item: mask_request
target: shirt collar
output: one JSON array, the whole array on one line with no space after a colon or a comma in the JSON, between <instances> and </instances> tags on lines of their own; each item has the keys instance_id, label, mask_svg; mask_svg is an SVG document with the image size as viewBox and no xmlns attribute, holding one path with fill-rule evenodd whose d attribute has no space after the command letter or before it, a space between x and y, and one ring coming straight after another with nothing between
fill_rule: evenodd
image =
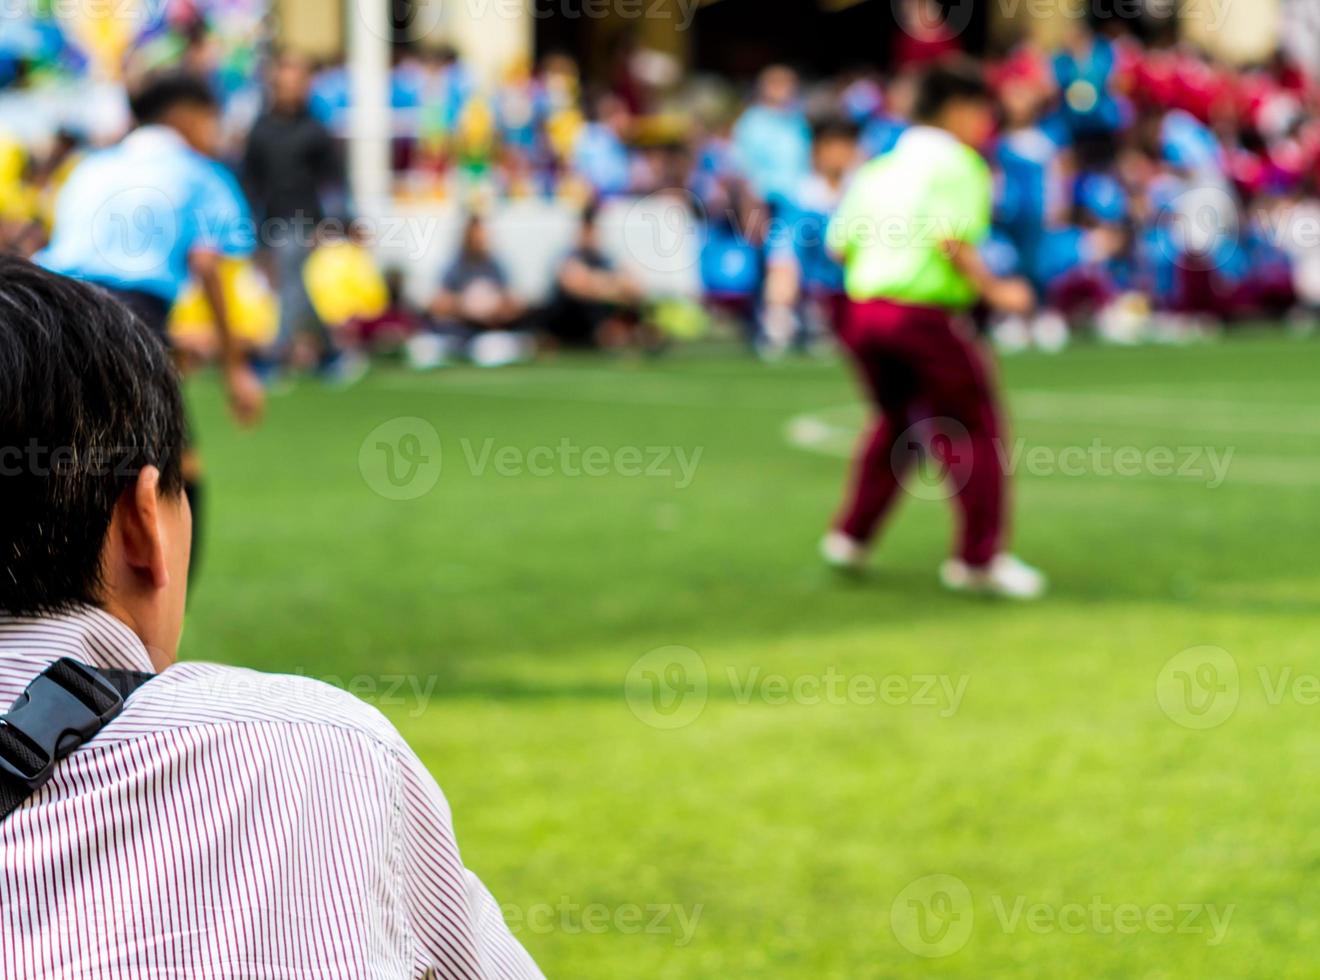
<instances>
[{"instance_id":1,"label":"shirt collar","mask_svg":"<svg viewBox=\"0 0 1320 980\"><path fill-rule=\"evenodd\" d=\"M125 623L101 609L84 604L64 613L31 618L10 617L0 613L0 658L35 658L52 662L61 657L70 657L94 668L127 670L156 673L149 652L139 638Z\"/></svg>"},{"instance_id":2,"label":"shirt collar","mask_svg":"<svg viewBox=\"0 0 1320 980\"><path fill-rule=\"evenodd\" d=\"M916 145L922 145L929 147L940 145L960 145L957 139L952 133L938 127L924 124L910 126L899 139L911 146Z\"/></svg>"},{"instance_id":3,"label":"shirt collar","mask_svg":"<svg viewBox=\"0 0 1320 980\"><path fill-rule=\"evenodd\" d=\"M180 133L171 127L160 124L151 124L137 127L122 139L121 146L136 150L140 149L159 152L171 150L187 150L188 145Z\"/></svg>"}]
</instances>

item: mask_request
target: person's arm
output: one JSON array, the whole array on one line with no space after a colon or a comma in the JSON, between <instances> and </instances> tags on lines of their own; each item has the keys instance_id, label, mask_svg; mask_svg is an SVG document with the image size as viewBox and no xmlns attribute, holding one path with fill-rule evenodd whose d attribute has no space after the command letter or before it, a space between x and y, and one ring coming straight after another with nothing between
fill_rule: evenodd
<instances>
[{"instance_id":1,"label":"person's arm","mask_svg":"<svg viewBox=\"0 0 1320 980\"><path fill-rule=\"evenodd\" d=\"M264 128L260 119L253 126L247 138L241 165L240 182L252 211L259 215L264 214L267 184L263 143Z\"/></svg>"},{"instance_id":2,"label":"person's arm","mask_svg":"<svg viewBox=\"0 0 1320 980\"><path fill-rule=\"evenodd\" d=\"M428 307L429 314L438 319L452 319L457 315L458 303L456 296L442 287L435 295Z\"/></svg>"},{"instance_id":3,"label":"person's arm","mask_svg":"<svg viewBox=\"0 0 1320 980\"><path fill-rule=\"evenodd\" d=\"M409 929L414 942L414 968L416 975L482 978L486 980L543 980L543 974L509 929L500 906L479 878L462 864L448 803L436 782L410 749L403 747L398 750L402 768L402 832L400 836L404 899Z\"/></svg>"},{"instance_id":4,"label":"person's arm","mask_svg":"<svg viewBox=\"0 0 1320 980\"><path fill-rule=\"evenodd\" d=\"M220 346L220 364L231 410L236 420L243 426L255 424L261 417L264 407L264 390L245 358L245 353L234 335L228 313L220 271L220 255L210 250L194 250L189 257L191 270L211 311Z\"/></svg>"},{"instance_id":5,"label":"person's arm","mask_svg":"<svg viewBox=\"0 0 1320 980\"><path fill-rule=\"evenodd\" d=\"M558 277L559 284L568 295L590 302L615 303L637 302L641 297L641 288L627 273L606 268L602 269L593 268L577 256L570 256L561 266Z\"/></svg>"},{"instance_id":6,"label":"person's arm","mask_svg":"<svg viewBox=\"0 0 1320 980\"><path fill-rule=\"evenodd\" d=\"M190 271L197 282L210 309L220 348L220 365L232 414L241 426L251 425L260 419L264 406L264 389L247 363L244 350L235 333L227 306L220 270L223 257L245 258L251 255L254 246L255 230L240 187L230 171L211 160L199 173L191 209L190 247L188 253Z\"/></svg>"},{"instance_id":7,"label":"person's arm","mask_svg":"<svg viewBox=\"0 0 1320 980\"><path fill-rule=\"evenodd\" d=\"M586 263L574 256L567 259L560 268L558 279L560 286L569 296L587 301L605 300L605 298L595 273Z\"/></svg>"},{"instance_id":8,"label":"person's arm","mask_svg":"<svg viewBox=\"0 0 1320 980\"><path fill-rule=\"evenodd\" d=\"M428 311L431 316L437 319L454 319L458 313L459 269L457 263L446 271L434 296L428 306Z\"/></svg>"},{"instance_id":9,"label":"person's arm","mask_svg":"<svg viewBox=\"0 0 1320 980\"><path fill-rule=\"evenodd\" d=\"M500 308L497 318L498 326L507 326L513 323L523 316L527 310L527 304L506 287L503 291Z\"/></svg>"},{"instance_id":10,"label":"person's arm","mask_svg":"<svg viewBox=\"0 0 1320 980\"><path fill-rule=\"evenodd\" d=\"M959 273L970 282L984 301L995 310L1010 314L1027 315L1034 311L1036 303L1034 291L1025 279L1018 277L998 277L991 272L976 247L968 242L952 239L943 243L946 253Z\"/></svg>"},{"instance_id":11,"label":"person's arm","mask_svg":"<svg viewBox=\"0 0 1320 980\"><path fill-rule=\"evenodd\" d=\"M502 327L507 326L523 316L526 311L526 305L513 291L508 277L501 264L496 263L493 270L501 295L500 306L496 316L496 325Z\"/></svg>"},{"instance_id":12,"label":"person's arm","mask_svg":"<svg viewBox=\"0 0 1320 980\"><path fill-rule=\"evenodd\" d=\"M955 166L945 169L942 184L932 196L938 209L931 216L949 236L943 243L943 249L956 271L969 283L984 302L996 311L1009 314L1027 315L1034 311L1036 303L1033 289L1025 279L1018 277L999 277L990 270L979 251L979 246L989 235L992 210L992 182L989 169L980 159L969 167L970 151L959 151L965 155L951 161Z\"/></svg>"},{"instance_id":13,"label":"person's arm","mask_svg":"<svg viewBox=\"0 0 1320 980\"><path fill-rule=\"evenodd\" d=\"M314 159L319 180L337 190L343 191L347 183L346 167L342 150L328 129L318 121L316 124L316 137L315 141L316 151Z\"/></svg>"},{"instance_id":14,"label":"person's arm","mask_svg":"<svg viewBox=\"0 0 1320 980\"><path fill-rule=\"evenodd\" d=\"M867 230L863 225L862 217L866 214L865 183L857 174L849 183L839 204L826 229L826 252L837 261L846 262L851 251L865 236Z\"/></svg>"},{"instance_id":15,"label":"person's arm","mask_svg":"<svg viewBox=\"0 0 1320 980\"><path fill-rule=\"evenodd\" d=\"M317 120L314 158L319 195L328 216L338 218L346 223L351 221L354 216L343 151L340 144L326 127Z\"/></svg>"}]
</instances>

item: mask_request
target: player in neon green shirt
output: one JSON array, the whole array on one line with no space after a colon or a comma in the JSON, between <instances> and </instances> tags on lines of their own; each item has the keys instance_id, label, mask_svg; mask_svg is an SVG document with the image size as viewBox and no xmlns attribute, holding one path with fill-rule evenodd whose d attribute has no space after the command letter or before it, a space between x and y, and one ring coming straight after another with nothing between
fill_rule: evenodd
<instances>
[{"instance_id":1,"label":"player in neon green shirt","mask_svg":"<svg viewBox=\"0 0 1320 980\"><path fill-rule=\"evenodd\" d=\"M857 567L902 485L915 495L954 497L961 517L958 552L941 567L941 579L948 588L1032 599L1044 593L1044 575L1003 551L1006 499L999 412L983 350L960 315L979 301L1006 312L1029 312L1035 300L1025 281L991 276L977 250L990 228L992 177L976 148L985 144L993 129L993 103L978 68L960 60L933 66L923 80L915 112L918 124L904 133L893 150L860 168L829 227L829 244L843 260L848 301L836 327L841 341L856 361L878 416L857 460L847 502L834 527L822 543L823 554L833 565ZM912 475L913 465L924 454L941 466L943 481L936 486Z\"/></svg>"}]
</instances>

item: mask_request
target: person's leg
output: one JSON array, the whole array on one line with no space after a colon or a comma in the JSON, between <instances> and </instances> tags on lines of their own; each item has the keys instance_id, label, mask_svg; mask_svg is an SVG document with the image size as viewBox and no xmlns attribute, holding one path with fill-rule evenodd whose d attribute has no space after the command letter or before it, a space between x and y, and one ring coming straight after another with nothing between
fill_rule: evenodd
<instances>
[{"instance_id":1,"label":"person's leg","mask_svg":"<svg viewBox=\"0 0 1320 980\"><path fill-rule=\"evenodd\" d=\"M893 504L901 475L894 463L894 449L902 428L900 422L880 412L863 439L854 463L845 505L836 523L836 529L858 544L869 544ZM901 458L900 466L906 462Z\"/></svg>"},{"instance_id":2,"label":"person's leg","mask_svg":"<svg viewBox=\"0 0 1320 980\"><path fill-rule=\"evenodd\" d=\"M894 503L904 470L911 462L910 454L895 454L896 442L910 424L908 408L913 390L912 378L906 363L885 345L886 334L893 329L893 308L876 304L850 304L844 315L841 337L852 358L875 413L871 427L864 437L854 463L845 502L835 523L835 529L859 545L869 544Z\"/></svg>"},{"instance_id":3,"label":"person's leg","mask_svg":"<svg viewBox=\"0 0 1320 980\"><path fill-rule=\"evenodd\" d=\"M957 556L974 569L986 566L1000 552L1005 534L1006 478L1002 453L1002 424L989 367L981 347L950 323L925 325L908 338L920 348L921 396L931 410L931 451L945 468L959 516Z\"/></svg>"},{"instance_id":4,"label":"person's leg","mask_svg":"<svg viewBox=\"0 0 1320 980\"><path fill-rule=\"evenodd\" d=\"M272 246L274 268L277 279L277 293L279 305L278 333L275 348L275 359L286 366L291 355L295 340L302 331L313 330L323 336L324 329L314 311L303 278L303 268L310 253L310 245L294 238L290 237Z\"/></svg>"}]
</instances>

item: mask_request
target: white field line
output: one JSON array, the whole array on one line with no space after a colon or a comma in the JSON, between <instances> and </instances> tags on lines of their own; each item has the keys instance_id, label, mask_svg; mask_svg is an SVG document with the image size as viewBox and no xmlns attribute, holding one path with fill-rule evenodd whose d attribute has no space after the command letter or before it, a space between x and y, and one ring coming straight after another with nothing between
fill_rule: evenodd
<instances>
[{"instance_id":1,"label":"white field line","mask_svg":"<svg viewBox=\"0 0 1320 980\"><path fill-rule=\"evenodd\" d=\"M379 384L392 390L438 393L458 392L524 400L642 403L693 407L746 405L746 400L727 396L727 382L717 379L638 371L610 372L586 369L544 367L533 370L494 371L488 374L440 375L421 377L386 376ZM1273 432L1320 436L1320 413L1313 406L1236 400L1183 398L1175 396L1151 397L1079 391L1071 392L1028 390L1011 396L1012 413L1020 418L1119 421L1132 425L1199 431ZM674 381L686 386L699 385L707 391L724 383L725 391L706 397L674 391ZM784 383L794 390L821 379L795 379ZM544 390L567 382L568 389Z\"/></svg>"},{"instance_id":2,"label":"white field line","mask_svg":"<svg viewBox=\"0 0 1320 980\"><path fill-rule=\"evenodd\" d=\"M1136 397L1078 392L1022 391L1011 398L1012 417L1043 423L1072 422L1107 424L1117 428L1151 428L1207 434L1234 433L1320 436L1320 414L1309 406L1169 397ZM707 409L768 408L777 406L740 397L696 397L673 391L669 376L603 372L586 369L537 368L534 372L514 372L475 376L415 378L388 376L379 383L390 390L437 394L472 395L518 400L602 404L637 404ZM839 422L829 417L845 411L854 415L863 409L856 404L825 408L794 416L788 423L788 442L809 451L844 457L850 455L859 430L856 419ZM1308 482L1304 475L1285 476L1300 462L1294 458L1253 456L1260 464L1278 464L1280 483ZM546 382L574 382L568 389L546 390ZM606 384L597 390L580 382L605 380ZM664 382L653 388L638 386L638 381Z\"/></svg>"},{"instance_id":3,"label":"white field line","mask_svg":"<svg viewBox=\"0 0 1320 980\"><path fill-rule=\"evenodd\" d=\"M838 405L792 416L785 425L785 437L789 444L804 451L835 458L850 459L860 436L861 407L857 405ZM1260 485L1297 486L1320 484L1320 466L1308 459L1299 457L1260 455L1245 456L1235 455L1231 461L1226 481ZM1203 480L1202 476L1177 477L1181 483ZM1060 474L1056 479L1065 480L1073 478ZM1038 442L1029 444L1047 446L1051 444ZM1151 475L1148 479L1167 479ZM1278 431L1276 426L1267 431Z\"/></svg>"},{"instance_id":4,"label":"white field line","mask_svg":"<svg viewBox=\"0 0 1320 980\"><path fill-rule=\"evenodd\" d=\"M682 407L709 408L723 403L713 399L686 398L669 391L650 391L644 388L631 388L597 391L579 385L570 390L549 390L534 383L527 385L528 376L521 378L523 385L446 378L442 377L429 379L385 378L380 385L391 390L438 395L473 396L520 400L606 404L628 403Z\"/></svg>"},{"instance_id":5,"label":"white field line","mask_svg":"<svg viewBox=\"0 0 1320 980\"><path fill-rule=\"evenodd\" d=\"M1191 431L1223 432L1282 433L1320 436L1320 414L1309 406L1175 398L1151 398L1047 392L1022 392L1011 399L1013 413L1021 418L1050 420L1061 419L1109 421L1124 425L1135 425Z\"/></svg>"}]
</instances>

